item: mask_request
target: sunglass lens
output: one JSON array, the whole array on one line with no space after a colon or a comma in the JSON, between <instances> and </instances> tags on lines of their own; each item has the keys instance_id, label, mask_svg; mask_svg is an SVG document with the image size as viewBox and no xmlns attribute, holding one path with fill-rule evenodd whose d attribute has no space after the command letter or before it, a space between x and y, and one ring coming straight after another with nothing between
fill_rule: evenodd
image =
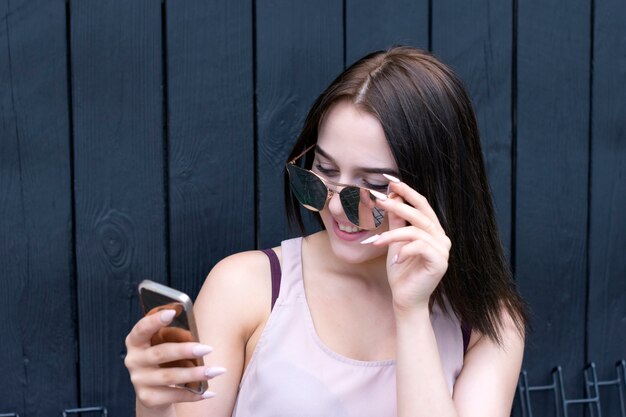
<instances>
[{"instance_id":1,"label":"sunglass lens","mask_svg":"<svg viewBox=\"0 0 626 417\"><path fill-rule=\"evenodd\" d=\"M345 187L340 193L340 200L346 216L350 222L357 226L360 226L359 217L359 209L361 197L358 188L354 187Z\"/></svg>"},{"instance_id":2,"label":"sunglass lens","mask_svg":"<svg viewBox=\"0 0 626 417\"><path fill-rule=\"evenodd\" d=\"M377 228L382 222L384 218L384 211L375 206L375 199L371 195L367 189L355 187L345 187L340 193L340 199L346 216L351 223L365 230L369 230Z\"/></svg>"},{"instance_id":3,"label":"sunglass lens","mask_svg":"<svg viewBox=\"0 0 626 417\"><path fill-rule=\"evenodd\" d=\"M319 211L323 209L328 195L328 190L324 184L320 179L310 172L294 165L288 165L287 168L289 174L290 188L299 202L307 209L315 211Z\"/></svg>"}]
</instances>

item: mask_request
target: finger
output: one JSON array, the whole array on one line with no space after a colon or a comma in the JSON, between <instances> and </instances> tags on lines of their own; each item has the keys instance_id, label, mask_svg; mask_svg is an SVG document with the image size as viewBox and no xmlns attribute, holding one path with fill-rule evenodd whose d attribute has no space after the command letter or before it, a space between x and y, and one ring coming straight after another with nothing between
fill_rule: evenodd
<instances>
[{"instance_id":1,"label":"finger","mask_svg":"<svg viewBox=\"0 0 626 417\"><path fill-rule=\"evenodd\" d=\"M158 334L160 343L173 342L193 342L194 340L193 336L190 330L177 327L168 326L159 330L153 337L151 341L154 346L155 342L155 338Z\"/></svg>"},{"instance_id":2,"label":"finger","mask_svg":"<svg viewBox=\"0 0 626 417\"><path fill-rule=\"evenodd\" d=\"M139 320L135 325L127 337L126 342L127 347L137 347L149 345L152 337L158 330L170 324L176 314L175 310L168 309L155 314L148 315Z\"/></svg>"},{"instance_id":3,"label":"finger","mask_svg":"<svg viewBox=\"0 0 626 417\"><path fill-rule=\"evenodd\" d=\"M160 364L159 366L163 367L167 367L169 368L174 367L189 368L194 367L199 365L201 363L195 359L179 359L181 360L177 360Z\"/></svg>"},{"instance_id":4,"label":"finger","mask_svg":"<svg viewBox=\"0 0 626 417\"><path fill-rule=\"evenodd\" d=\"M395 264L401 264L409 259L417 257L421 257L426 264L428 269L434 270L447 269L447 259L440 254L436 249L427 242L423 240L417 240L403 246L400 249L396 256L397 256L392 262Z\"/></svg>"},{"instance_id":5,"label":"finger","mask_svg":"<svg viewBox=\"0 0 626 417\"><path fill-rule=\"evenodd\" d=\"M193 402L198 401L215 396L215 393L208 391L203 394L194 393L183 389L163 386L164 387L144 387L137 392L137 398L145 407L152 408L182 402Z\"/></svg>"},{"instance_id":6,"label":"finger","mask_svg":"<svg viewBox=\"0 0 626 417\"><path fill-rule=\"evenodd\" d=\"M165 363L195 358L200 358L212 352L212 347L198 343L192 343L186 342L184 343L164 343L144 350L143 354L138 359L138 365L143 366L156 366Z\"/></svg>"},{"instance_id":7,"label":"finger","mask_svg":"<svg viewBox=\"0 0 626 417\"><path fill-rule=\"evenodd\" d=\"M410 242L418 240L423 240L427 242L437 250L441 254L447 258L449 255L449 251L450 247L448 246L449 239L441 239L441 241L437 239L423 230L412 226L407 226L382 233L379 238L372 242L375 246L388 245L392 243L406 242Z\"/></svg>"},{"instance_id":8,"label":"finger","mask_svg":"<svg viewBox=\"0 0 626 417\"><path fill-rule=\"evenodd\" d=\"M407 220L401 216L395 213L384 208L387 218L388 218L389 230L394 230L400 228L407 227ZM403 204L402 198L398 196L394 197L398 204ZM379 201L376 202L379 203Z\"/></svg>"},{"instance_id":9,"label":"finger","mask_svg":"<svg viewBox=\"0 0 626 417\"><path fill-rule=\"evenodd\" d=\"M219 376L225 373L226 369L222 367L210 367L198 366L190 368L177 367L165 368L152 368L146 369L139 373L135 373L132 378L133 385L138 386L170 386L187 384L205 380L209 380Z\"/></svg>"},{"instance_id":10,"label":"finger","mask_svg":"<svg viewBox=\"0 0 626 417\"><path fill-rule=\"evenodd\" d=\"M438 221L435 223L426 215L418 209L405 204L401 197L394 197L383 200L378 198L377 205L384 209L386 213L393 214L416 227L420 228L431 234L439 234L444 232ZM397 228L399 223L393 216L390 216L390 229ZM398 226L403 227L404 225ZM392 227L392 222L394 227Z\"/></svg>"},{"instance_id":11,"label":"finger","mask_svg":"<svg viewBox=\"0 0 626 417\"><path fill-rule=\"evenodd\" d=\"M408 203L426 215L430 220L432 222L441 228L439 220L436 214L426 197L416 191L405 183L401 182L392 182L390 184L390 189L395 193L400 196Z\"/></svg>"}]
</instances>

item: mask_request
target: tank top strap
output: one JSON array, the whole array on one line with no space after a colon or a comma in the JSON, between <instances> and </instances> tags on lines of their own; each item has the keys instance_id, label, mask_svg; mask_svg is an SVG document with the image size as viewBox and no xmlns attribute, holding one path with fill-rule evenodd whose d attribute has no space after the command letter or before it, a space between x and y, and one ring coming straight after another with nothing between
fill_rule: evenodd
<instances>
[{"instance_id":1,"label":"tank top strap","mask_svg":"<svg viewBox=\"0 0 626 417\"><path fill-rule=\"evenodd\" d=\"M302 237L286 240L281 243L282 254L281 265L282 270L280 286L280 291L277 302L277 306L284 302L291 302L297 300L303 293L301 254Z\"/></svg>"},{"instance_id":2,"label":"tank top strap","mask_svg":"<svg viewBox=\"0 0 626 417\"><path fill-rule=\"evenodd\" d=\"M283 301L295 297L297 298L302 292L301 253L301 245L302 237L281 242L282 256L282 262L278 258L276 252L272 249L263 249L260 251L267 255L270 263L271 273L271 285L272 291L271 308L272 312L279 299Z\"/></svg>"}]
</instances>

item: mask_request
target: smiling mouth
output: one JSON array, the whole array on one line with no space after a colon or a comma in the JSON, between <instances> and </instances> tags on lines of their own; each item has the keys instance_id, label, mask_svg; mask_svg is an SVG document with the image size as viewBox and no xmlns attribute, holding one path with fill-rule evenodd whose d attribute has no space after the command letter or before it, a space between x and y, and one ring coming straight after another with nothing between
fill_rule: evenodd
<instances>
[{"instance_id":1,"label":"smiling mouth","mask_svg":"<svg viewBox=\"0 0 626 417\"><path fill-rule=\"evenodd\" d=\"M339 231L340 230L347 233L356 233L361 231L363 230L356 226L350 226L344 225L340 223L336 223L338 224Z\"/></svg>"}]
</instances>

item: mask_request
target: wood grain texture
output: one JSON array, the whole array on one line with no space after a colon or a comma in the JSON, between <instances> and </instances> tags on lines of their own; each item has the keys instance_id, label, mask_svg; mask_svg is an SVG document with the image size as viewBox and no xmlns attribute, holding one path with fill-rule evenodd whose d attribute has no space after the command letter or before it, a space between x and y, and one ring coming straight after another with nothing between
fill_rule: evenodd
<instances>
[{"instance_id":1,"label":"wood grain texture","mask_svg":"<svg viewBox=\"0 0 626 417\"><path fill-rule=\"evenodd\" d=\"M522 293L531 306L534 330L527 339L524 366L531 376L531 386L548 382L550 369L557 365L563 365L567 397L582 396L582 369L584 365L585 312L586 292L586 270L589 122L590 3L585 0L575 0L566 3L555 1L538 1L520 2L518 20L517 140L516 274ZM579 414L581 407L572 407L570 416ZM539 407L534 409L537 415L549 415Z\"/></svg>"},{"instance_id":2,"label":"wood grain texture","mask_svg":"<svg viewBox=\"0 0 626 417\"><path fill-rule=\"evenodd\" d=\"M71 40L72 54L77 260L80 361L81 405L101 405L107 407L110 415L128 415L134 404L134 392L123 364L124 338L139 316L136 285L145 278L163 281L166 276L164 183L161 17L161 2L149 0L116 0L106 1L88 0L71 3Z\"/></svg>"},{"instance_id":3,"label":"wood grain texture","mask_svg":"<svg viewBox=\"0 0 626 417\"><path fill-rule=\"evenodd\" d=\"M365 1L345 0L346 16L345 40L346 46L346 66L350 65L363 56L371 52L382 49L386 49L394 45L408 45L427 50L429 43L429 0L399 0L383 1L371 0Z\"/></svg>"},{"instance_id":4,"label":"wood grain texture","mask_svg":"<svg viewBox=\"0 0 626 417\"><path fill-rule=\"evenodd\" d=\"M598 375L601 380L615 379L615 362L626 357L626 245L626 36L626 14L623 1L595 1L594 26L591 171L591 202L589 260L589 312L587 348L587 361L593 361L597 364ZM602 415L619 415L619 401L614 388L602 391L602 402L606 404Z\"/></svg>"},{"instance_id":5,"label":"wood grain texture","mask_svg":"<svg viewBox=\"0 0 626 417\"><path fill-rule=\"evenodd\" d=\"M433 2L432 21L432 52L453 68L463 80L472 100L480 129L483 152L489 180L494 199L501 238L506 253L510 255L511 244L512 164L511 156L512 138L512 28L513 16L512 3L493 0L482 0L474 2L458 2L450 0Z\"/></svg>"},{"instance_id":6,"label":"wood grain texture","mask_svg":"<svg viewBox=\"0 0 626 417\"><path fill-rule=\"evenodd\" d=\"M258 134L257 155L257 187L258 246L262 248L278 245L284 238L295 235L288 232L285 215L282 177L286 159L296 139L309 108L315 99L343 69L343 26L341 2L326 0L321 2L311 2L265 1L256 3L256 53Z\"/></svg>"},{"instance_id":7,"label":"wood grain texture","mask_svg":"<svg viewBox=\"0 0 626 417\"><path fill-rule=\"evenodd\" d=\"M517 250L517 280L533 311L534 332L529 335L525 363L532 385L548 383L552 366L563 365L568 398L581 396L583 364L595 360L601 380L614 378L614 361L626 357L626 112L626 17L621 0L519 1L518 31L512 38L512 3L481 0L468 5L448 1L282 2L274 0L235 2L124 0L0 0L0 318L0 412L18 412L22 417L56 416L69 407L103 405L114 415L132 415L134 394L122 362L125 335L139 316L135 285L144 278L167 282L194 295L208 270L222 256L255 246L268 247L291 235L285 226L282 192L283 164L312 101L342 69L364 53L396 43L427 46L457 70L466 83L476 107L505 245L510 238ZM533 395L534 415L553 415L549 396ZM617 399L604 390L604 415L616 414ZM511 126L511 88L517 89L517 132ZM517 134L517 172L511 172L511 134ZM511 79L510 61L517 59L517 80ZM432 39L428 39L429 2L432 7ZM73 61L68 69L67 28ZM512 175L517 175L516 189L508 189ZM72 100L68 96L68 75L72 76ZM74 211L76 242L71 238ZM571 407L569 415L578 415L581 408Z\"/></svg>"},{"instance_id":8,"label":"wood grain texture","mask_svg":"<svg viewBox=\"0 0 626 417\"><path fill-rule=\"evenodd\" d=\"M252 1L223 1L212 2L200 0L167 2L167 81L168 93L170 237L171 285L195 297L208 272L223 257L240 251L255 249L254 147Z\"/></svg>"},{"instance_id":9,"label":"wood grain texture","mask_svg":"<svg viewBox=\"0 0 626 417\"><path fill-rule=\"evenodd\" d=\"M72 315L72 223L68 102L66 63L66 22L64 1L4 1L0 2L0 272L0 335L0 413L14 412L24 416L48 416L60 414L61 409L76 405L77 389L74 336L75 327ZM51 378L63 382L63 389L50 382Z\"/></svg>"}]
</instances>

